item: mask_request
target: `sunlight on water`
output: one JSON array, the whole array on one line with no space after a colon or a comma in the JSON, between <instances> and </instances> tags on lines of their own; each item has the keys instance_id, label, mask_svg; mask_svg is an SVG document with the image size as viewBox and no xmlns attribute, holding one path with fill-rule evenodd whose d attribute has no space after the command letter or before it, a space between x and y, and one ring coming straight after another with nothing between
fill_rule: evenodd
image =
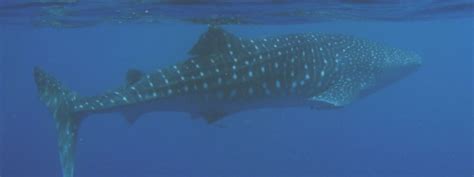
<instances>
[{"instance_id":1,"label":"sunlight on water","mask_svg":"<svg viewBox=\"0 0 474 177\"><path fill-rule=\"evenodd\" d=\"M381 21L414 21L447 18L473 17L474 2L466 0L447 1L427 0L414 1L404 0L400 1L354 0L324 1L316 1L256 0L252 1L246 0L128 0L113 1L61 0L29 0L25 1L3 0L0 4L0 24L27 25L66 28L71 28L92 26L103 23L121 24L126 23L162 23L176 20L201 24L296 24L320 22L327 21L346 20L366 21L370 20Z\"/></svg>"}]
</instances>

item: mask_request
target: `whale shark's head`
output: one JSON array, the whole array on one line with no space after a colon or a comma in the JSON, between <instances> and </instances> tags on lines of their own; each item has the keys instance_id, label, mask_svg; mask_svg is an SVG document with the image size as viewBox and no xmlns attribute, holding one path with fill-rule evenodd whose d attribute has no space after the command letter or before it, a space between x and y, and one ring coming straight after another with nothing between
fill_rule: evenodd
<instances>
[{"instance_id":1,"label":"whale shark's head","mask_svg":"<svg viewBox=\"0 0 474 177\"><path fill-rule=\"evenodd\" d=\"M399 80L403 78L417 70L421 66L422 62L421 57L417 54L413 52L400 50L401 49L393 49L393 51L387 53L387 57L384 58L382 73L378 76L377 80L381 82L391 82Z\"/></svg>"},{"instance_id":2,"label":"whale shark's head","mask_svg":"<svg viewBox=\"0 0 474 177\"><path fill-rule=\"evenodd\" d=\"M365 87L365 88L361 90L361 96L365 96L369 95L374 92L392 84L406 77L414 72L421 66L422 62L421 58L417 53L402 50L393 48L385 48L383 54L382 60L379 66L379 72L375 76L375 83L369 87Z\"/></svg>"},{"instance_id":3,"label":"whale shark's head","mask_svg":"<svg viewBox=\"0 0 474 177\"><path fill-rule=\"evenodd\" d=\"M376 89L384 87L390 84L400 80L406 77L414 72L421 66L422 62L421 57L417 54L413 52L396 49L391 49L386 51L386 57L384 57L380 70L380 72L376 77Z\"/></svg>"}]
</instances>

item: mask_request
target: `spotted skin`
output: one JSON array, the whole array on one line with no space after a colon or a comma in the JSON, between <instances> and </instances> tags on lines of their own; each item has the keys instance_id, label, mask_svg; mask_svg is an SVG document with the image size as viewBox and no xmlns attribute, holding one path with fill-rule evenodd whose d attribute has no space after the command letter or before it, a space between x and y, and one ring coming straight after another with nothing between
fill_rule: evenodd
<instances>
[{"instance_id":1,"label":"spotted skin","mask_svg":"<svg viewBox=\"0 0 474 177\"><path fill-rule=\"evenodd\" d=\"M132 69L127 76L128 80L125 86L98 96L80 97L75 93L63 87L60 82L39 68L35 68L34 75L40 97L46 104L54 116L58 133L61 162L64 177L74 177L74 152L80 121L89 114L109 112L122 112L129 123L135 122L141 114L156 111L173 111L186 112L202 117L209 123L215 122L230 114L245 110L274 107L309 106L320 109L329 109L342 107L381 88L402 78L415 70L421 63L420 57L413 53L390 47L374 42L345 35L316 33L294 34L255 39L238 37L218 27L211 26L190 51L189 59L147 74Z\"/></svg>"},{"instance_id":2,"label":"spotted skin","mask_svg":"<svg viewBox=\"0 0 474 177\"><path fill-rule=\"evenodd\" d=\"M219 28L211 28L203 35L197 45L217 43L216 49L194 52L188 60L169 67L166 67L145 75L142 79L135 83L100 96L84 98L74 103L74 111L79 112L99 112L113 110L118 107L163 101L162 105L169 103L181 108L173 108L169 111L198 112L207 112L215 110L228 110L224 106L234 103L245 104L253 104L260 103L258 107L266 107L265 103L269 103L267 107L272 107L271 100L276 100L284 105L294 105L305 104L309 100L313 100L315 104L323 102L333 106L341 106L353 101L364 90L375 86L379 75L383 75L384 70L391 67L389 60L398 60L392 63L398 65L419 65L420 61L417 55L397 49L386 47L377 43L344 35L325 34L319 33L296 34L257 39L245 39L237 37ZM217 34L222 38L209 42L210 34ZM232 112L250 108L243 105L237 105ZM332 89L336 89L339 93L328 94ZM160 110L167 111L157 107L146 111ZM179 98L182 102L171 101L175 98ZM286 98L291 99L290 103L284 103ZM174 107L172 105L162 107ZM326 95L328 98L320 97Z\"/></svg>"}]
</instances>

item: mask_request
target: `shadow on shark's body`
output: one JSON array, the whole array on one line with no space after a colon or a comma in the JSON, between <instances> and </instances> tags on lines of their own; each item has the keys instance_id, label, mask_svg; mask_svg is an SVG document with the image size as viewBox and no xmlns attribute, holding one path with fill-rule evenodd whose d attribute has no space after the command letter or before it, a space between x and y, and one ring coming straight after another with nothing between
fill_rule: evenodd
<instances>
[{"instance_id":1,"label":"shadow on shark's body","mask_svg":"<svg viewBox=\"0 0 474 177\"><path fill-rule=\"evenodd\" d=\"M62 86L60 82L39 68L34 68L34 75L41 100L45 102L52 113L56 122L61 163L64 177L74 177L74 157L77 135L80 123L87 115L98 113L121 112L131 125L142 114L154 111L178 111L198 115L210 123L217 121L230 114L245 110L273 107L311 106L321 109L339 108L351 103L355 100L383 87L388 84L400 79L418 68L421 63L420 57L413 53L385 46L381 44L345 35L315 33L295 34L255 39L246 39L238 37L218 27L211 26L190 51L189 59L172 66L147 74L137 70L130 70L127 75L127 84L119 89L101 95L89 97L80 97L74 92Z\"/></svg>"}]
</instances>

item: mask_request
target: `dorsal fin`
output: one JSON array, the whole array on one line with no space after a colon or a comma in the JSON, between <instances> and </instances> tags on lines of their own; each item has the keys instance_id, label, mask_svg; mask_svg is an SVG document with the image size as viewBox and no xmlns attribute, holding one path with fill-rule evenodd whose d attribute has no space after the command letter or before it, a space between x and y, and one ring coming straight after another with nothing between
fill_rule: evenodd
<instances>
[{"instance_id":1,"label":"dorsal fin","mask_svg":"<svg viewBox=\"0 0 474 177\"><path fill-rule=\"evenodd\" d=\"M232 34L217 26L211 25L206 32L201 35L198 41L189 52L189 54L199 56L205 56L219 53L228 51L230 46L239 42L238 38Z\"/></svg>"},{"instance_id":2,"label":"dorsal fin","mask_svg":"<svg viewBox=\"0 0 474 177\"><path fill-rule=\"evenodd\" d=\"M143 75L143 72L139 71L141 70L133 69L129 69L126 75L126 83L127 85L131 85L142 79Z\"/></svg>"}]
</instances>

